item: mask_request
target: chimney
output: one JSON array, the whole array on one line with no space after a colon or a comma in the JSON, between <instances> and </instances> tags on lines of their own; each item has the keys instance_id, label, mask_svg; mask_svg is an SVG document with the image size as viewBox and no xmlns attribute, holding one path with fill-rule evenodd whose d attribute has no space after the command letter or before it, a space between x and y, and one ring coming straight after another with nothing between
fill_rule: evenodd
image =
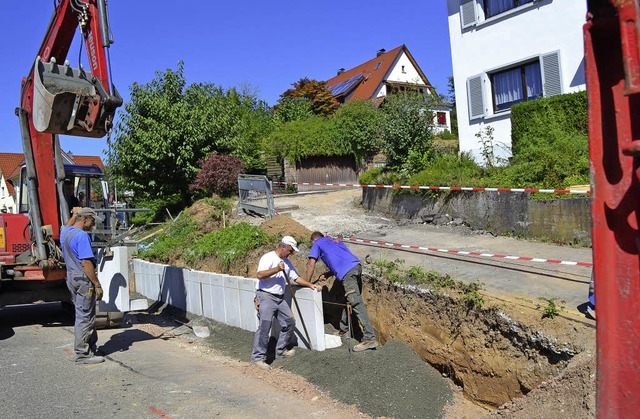
<instances>
[{"instance_id":1,"label":"chimney","mask_svg":"<svg viewBox=\"0 0 640 419\"><path fill-rule=\"evenodd\" d=\"M337 75L339 75L345 72L345 68L340 68L339 70L338 68Z\"/></svg>"},{"instance_id":2,"label":"chimney","mask_svg":"<svg viewBox=\"0 0 640 419\"><path fill-rule=\"evenodd\" d=\"M376 56L377 57L378 57L382 55L387 51L383 48L383 49L378 50Z\"/></svg>"}]
</instances>

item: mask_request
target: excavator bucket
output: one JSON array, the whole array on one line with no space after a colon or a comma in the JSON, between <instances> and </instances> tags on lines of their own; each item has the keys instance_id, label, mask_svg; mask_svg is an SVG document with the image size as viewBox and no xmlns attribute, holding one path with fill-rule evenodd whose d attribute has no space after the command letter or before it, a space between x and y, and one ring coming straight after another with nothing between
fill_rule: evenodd
<instances>
[{"instance_id":1,"label":"excavator bucket","mask_svg":"<svg viewBox=\"0 0 640 419\"><path fill-rule=\"evenodd\" d=\"M90 137L103 137L111 127L116 108L122 103L122 99L114 92L116 96L111 96L106 93L99 82L95 77L81 69L72 68L68 64L58 65L53 61L45 64L37 57L34 70L34 81L33 122L36 129L40 132Z\"/></svg>"}]
</instances>

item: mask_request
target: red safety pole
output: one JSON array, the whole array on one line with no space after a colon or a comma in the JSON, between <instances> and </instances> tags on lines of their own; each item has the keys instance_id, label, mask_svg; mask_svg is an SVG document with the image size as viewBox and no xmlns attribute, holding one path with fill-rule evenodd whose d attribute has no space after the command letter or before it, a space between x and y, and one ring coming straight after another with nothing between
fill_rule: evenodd
<instances>
[{"instance_id":1,"label":"red safety pole","mask_svg":"<svg viewBox=\"0 0 640 419\"><path fill-rule=\"evenodd\" d=\"M585 49L585 63L589 104L589 137L592 192L593 252L597 322L597 410L599 418L614 418L637 417L640 413L640 238L638 227L640 223L640 65L638 43L639 6L636 0L588 0L587 22L584 27Z\"/></svg>"}]
</instances>

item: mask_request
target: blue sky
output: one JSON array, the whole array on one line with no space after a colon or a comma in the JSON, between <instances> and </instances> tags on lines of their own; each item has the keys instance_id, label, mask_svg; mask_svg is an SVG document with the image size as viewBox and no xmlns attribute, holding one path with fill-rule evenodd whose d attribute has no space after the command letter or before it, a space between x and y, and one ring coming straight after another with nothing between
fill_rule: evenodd
<instances>
[{"instance_id":1,"label":"blue sky","mask_svg":"<svg viewBox=\"0 0 640 419\"><path fill-rule=\"evenodd\" d=\"M257 89L258 96L271 105L276 103L280 94L302 77L326 80L334 76L339 68L351 68L374 57L378 49L390 50L402 44L406 45L427 77L440 93L447 94L447 78L452 75L446 1L400 0L393 2L374 0L367 2L324 0L295 1L291 0L267 1L236 0L229 2L207 1L200 2L159 0L149 1L109 0L109 14L115 43L110 49L113 81L127 103L129 99L129 88L133 82L146 83L153 79L155 72L177 67L178 60L184 60L187 83L210 82L227 88L248 84ZM18 120L13 111L19 103L19 91L22 78L26 76L34 60L53 11L53 0L4 1L0 18L0 33L4 59L0 71L0 152L22 152ZM80 155L102 155L106 145L106 139L61 136L62 149ZM76 67L79 47L77 36L68 58Z\"/></svg>"}]
</instances>

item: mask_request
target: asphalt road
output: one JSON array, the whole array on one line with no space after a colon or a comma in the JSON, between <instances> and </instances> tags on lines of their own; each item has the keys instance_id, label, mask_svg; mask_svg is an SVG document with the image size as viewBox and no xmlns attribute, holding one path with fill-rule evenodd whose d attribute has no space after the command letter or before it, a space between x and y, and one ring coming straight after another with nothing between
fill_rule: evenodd
<instances>
[{"instance_id":1,"label":"asphalt road","mask_svg":"<svg viewBox=\"0 0 640 419\"><path fill-rule=\"evenodd\" d=\"M85 418L113 418L182 417L196 418L225 417L281 417L284 411L294 416L335 416L339 414L328 403L306 400L290 393L269 388L265 382L230 365L228 361L189 350L168 336L156 337L135 326L122 329L100 330L98 343L107 355L106 363L94 365L77 365L73 360L72 315L61 311L58 303L26 306L6 307L0 310L0 372L2 379L0 390L0 417L7 418L80 417Z\"/></svg>"}]
</instances>

